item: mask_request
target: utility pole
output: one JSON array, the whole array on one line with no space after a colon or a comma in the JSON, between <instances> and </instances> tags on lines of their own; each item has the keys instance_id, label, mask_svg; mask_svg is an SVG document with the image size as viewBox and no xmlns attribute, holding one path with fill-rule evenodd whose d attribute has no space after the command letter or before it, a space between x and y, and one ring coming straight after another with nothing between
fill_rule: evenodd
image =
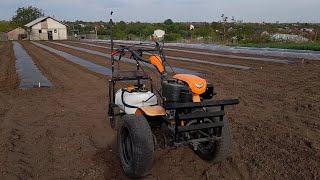
<instances>
[{"instance_id":1,"label":"utility pole","mask_svg":"<svg viewBox=\"0 0 320 180\"><path fill-rule=\"evenodd\" d=\"M95 29L96 39L98 39L97 31L97 27L95 27Z\"/></svg>"},{"instance_id":2,"label":"utility pole","mask_svg":"<svg viewBox=\"0 0 320 180\"><path fill-rule=\"evenodd\" d=\"M112 68L112 74L113 76L114 66L114 60L113 51L114 47L113 38L113 21L112 19L113 11L111 11L110 25L111 33L110 31L111 43L111 54Z\"/></svg>"},{"instance_id":3,"label":"utility pole","mask_svg":"<svg viewBox=\"0 0 320 180\"><path fill-rule=\"evenodd\" d=\"M111 39L111 52L113 52L113 44L114 46L113 41L113 23L112 16L110 19L110 27L111 31L110 35ZM111 13L111 16L113 15L113 11L111 11L110 15Z\"/></svg>"},{"instance_id":4,"label":"utility pole","mask_svg":"<svg viewBox=\"0 0 320 180\"><path fill-rule=\"evenodd\" d=\"M73 27L72 30L72 38L71 39L75 38L74 31L74 24L71 26Z\"/></svg>"}]
</instances>

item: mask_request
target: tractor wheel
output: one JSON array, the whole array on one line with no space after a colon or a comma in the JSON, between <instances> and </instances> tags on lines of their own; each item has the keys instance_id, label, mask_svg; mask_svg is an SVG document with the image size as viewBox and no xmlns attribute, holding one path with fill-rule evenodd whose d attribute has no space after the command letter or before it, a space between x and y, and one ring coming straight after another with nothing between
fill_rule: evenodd
<instances>
[{"instance_id":1,"label":"tractor wheel","mask_svg":"<svg viewBox=\"0 0 320 180\"><path fill-rule=\"evenodd\" d=\"M142 177L148 174L152 166L153 160L154 148L153 135L150 127L145 117L140 115L123 115L122 118L122 123L118 130L118 146L120 159L123 170L127 176L131 178L135 178Z\"/></svg>"},{"instance_id":2,"label":"tractor wheel","mask_svg":"<svg viewBox=\"0 0 320 180\"><path fill-rule=\"evenodd\" d=\"M221 140L219 140L215 142L204 142L199 144L197 150L195 150L195 153L202 159L208 161L213 161L217 162L222 161L229 157L231 153L232 147L232 141L230 129L228 120L225 116L224 119L224 125L221 130L221 135L220 133ZM219 136L219 131L218 129L214 129L213 133L215 134L213 135ZM212 118L211 121L216 122L214 121L219 121L219 118L215 117L217 118ZM208 109L208 111L214 111L214 109Z\"/></svg>"}]
</instances>

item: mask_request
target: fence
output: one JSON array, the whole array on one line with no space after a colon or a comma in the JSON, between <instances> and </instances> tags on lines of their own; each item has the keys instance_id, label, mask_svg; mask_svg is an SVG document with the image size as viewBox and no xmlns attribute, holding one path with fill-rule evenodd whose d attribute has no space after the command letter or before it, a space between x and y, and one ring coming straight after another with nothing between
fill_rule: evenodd
<instances>
[{"instance_id":1,"label":"fence","mask_svg":"<svg viewBox=\"0 0 320 180\"><path fill-rule=\"evenodd\" d=\"M96 34L83 34L81 35L77 35L77 37L73 36L75 35L70 35L68 36L68 40L72 40L87 39L97 39L96 36Z\"/></svg>"}]
</instances>

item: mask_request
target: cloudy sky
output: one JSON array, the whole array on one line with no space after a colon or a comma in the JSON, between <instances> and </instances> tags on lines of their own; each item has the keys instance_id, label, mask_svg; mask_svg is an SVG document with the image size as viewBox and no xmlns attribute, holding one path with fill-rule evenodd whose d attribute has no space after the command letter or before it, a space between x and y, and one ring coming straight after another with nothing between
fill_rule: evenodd
<instances>
[{"instance_id":1,"label":"cloudy sky","mask_svg":"<svg viewBox=\"0 0 320 180\"><path fill-rule=\"evenodd\" d=\"M274 22L278 21L283 22L313 22L320 23L320 0L0 0L0 19L5 20L9 20L15 12L18 7L32 5L43 9L46 15L54 16L60 20L66 20L107 21L110 17L109 13L112 9L115 12L113 17L116 22L121 20L128 21L155 22L162 22L166 19L170 18L174 21L219 21L222 13L230 17L234 16L238 20L243 20L247 22Z\"/></svg>"}]
</instances>

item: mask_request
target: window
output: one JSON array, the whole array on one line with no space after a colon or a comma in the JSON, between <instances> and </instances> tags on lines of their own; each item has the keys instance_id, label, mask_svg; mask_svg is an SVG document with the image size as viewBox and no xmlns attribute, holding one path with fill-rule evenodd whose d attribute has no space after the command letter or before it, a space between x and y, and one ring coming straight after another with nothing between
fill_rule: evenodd
<instances>
[{"instance_id":1,"label":"window","mask_svg":"<svg viewBox=\"0 0 320 180\"><path fill-rule=\"evenodd\" d=\"M54 33L57 33L57 29L54 29Z\"/></svg>"},{"instance_id":2,"label":"window","mask_svg":"<svg viewBox=\"0 0 320 180\"><path fill-rule=\"evenodd\" d=\"M42 30L39 30L39 33L42 33Z\"/></svg>"}]
</instances>

